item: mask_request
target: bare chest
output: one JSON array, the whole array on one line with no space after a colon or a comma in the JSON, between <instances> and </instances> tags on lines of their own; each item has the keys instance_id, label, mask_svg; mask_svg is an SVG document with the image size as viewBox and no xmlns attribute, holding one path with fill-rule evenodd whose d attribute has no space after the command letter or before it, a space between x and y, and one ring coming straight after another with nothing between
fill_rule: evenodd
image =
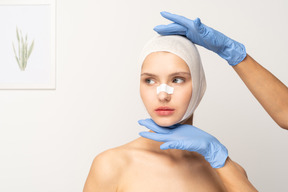
<instances>
[{"instance_id":1,"label":"bare chest","mask_svg":"<svg viewBox=\"0 0 288 192\"><path fill-rule=\"evenodd\" d=\"M211 167L207 166L206 162L200 161L196 159L188 159L181 161L174 161L158 158L160 159L140 159L135 160L131 161L127 167L123 169L123 173L121 178L119 182L118 192L157 192L173 192L177 191L186 192L195 192L193 191L202 192L217 192L224 191L223 184L215 171Z\"/></svg>"}]
</instances>

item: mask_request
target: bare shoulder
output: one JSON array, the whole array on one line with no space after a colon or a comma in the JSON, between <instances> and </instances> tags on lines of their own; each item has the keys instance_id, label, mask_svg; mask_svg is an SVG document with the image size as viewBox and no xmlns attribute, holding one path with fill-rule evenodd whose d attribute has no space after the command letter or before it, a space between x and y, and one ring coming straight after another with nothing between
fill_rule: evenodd
<instances>
[{"instance_id":1,"label":"bare shoulder","mask_svg":"<svg viewBox=\"0 0 288 192\"><path fill-rule=\"evenodd\" d=\"M238 169L246 176L247 179L248 177L247 172L245 170L241 165L234 161L233 161Z\"/></svg>"},{"instance_id":2,"label":"bare shoulder","mask_svg":"<svg viewBox=\"0 0 288 192\"><path fill-rule=\"evenodd\" d=\"M84 188L83 192L90 192L94 191L101 192L116 192L117 190L119 180L123 171L123 169L127 163L127 159L125 153L121 148L122 147L118 147L116 148L109 149L107 150L102 152L95 157L92 163Z\"/></svg>"}]
</instances>

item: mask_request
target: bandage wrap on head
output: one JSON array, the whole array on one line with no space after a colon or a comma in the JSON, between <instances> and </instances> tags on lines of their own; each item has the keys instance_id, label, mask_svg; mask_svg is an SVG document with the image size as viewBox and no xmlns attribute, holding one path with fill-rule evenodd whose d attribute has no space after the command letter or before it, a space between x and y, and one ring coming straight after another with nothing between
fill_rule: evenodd
<instances>
[{"instance_id":1,"label":"bandage wrap on head","mask_svg":"<svg viewBox=\"0 0 288 192\"><path fill-rule=\"evenodd\" d=\"M189 103L187 110L182 118L178 123L180 123L188 119L193 113L199 104L205 92L206 88L206 80L199 53L195 45L189 40L186 37L178 35L169 35L165 36L157 35L146 43L140 55L138 63L140 67L140 72L143 62L148 55L153 52L166 51L174 54L178 56L184 60L189 67L192 80L192 96ZM162 90L164 89L166 90L167 86L164 87L158 88ZM157 92L158 95L158 89Z\"/></svg>"},{"instance_id":2,"label":"bandage wrap on head","mask_svg":"<svg viewBox=\"0 0 288 192\"><path fill-rule=\"evenodd\" d=\"M161 84L161 85L157 87L157 95L162 91L166 92L168 94L173 94L174 88L169 86L170 85L165 84Z\"/></svg>"}]
</instances>

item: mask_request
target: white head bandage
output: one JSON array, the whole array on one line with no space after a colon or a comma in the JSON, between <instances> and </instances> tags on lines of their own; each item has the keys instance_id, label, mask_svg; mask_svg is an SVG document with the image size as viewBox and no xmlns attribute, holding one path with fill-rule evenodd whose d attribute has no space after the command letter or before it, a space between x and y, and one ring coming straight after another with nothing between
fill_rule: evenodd
<instances>
[{"instance_id":1,"label":"white head bandage","mask_svg":"<svg viewBox=\"0 0 288 192\"><path fill-rule=\"evenodd\" d=\"M173 94L174 88L166 84L161 84L161 85L157 87L157 95L162 91L166 92L168 94Z\"/></svg>"},{"instance_id":2,"label":"white head bandage","mask_svg":"<svg viewBox=\"0 0 288 192\"><path fill-rule=\"evenodd\" d=\"M190 102L186 111L183 117L178 123L182 122L189 118L193 113L199 104L205 92L206 88L206 83L205 76L202 65L201 61L200 56L197 49L193 43L184 36L176 35L169 35L165 36L157 35L146 43L140 55L138 63L140 67L140 72L143 62L148 55L153 52L165 51L170 52L178 56L184 60L190 69L190 73L192 78L192 96ZM163 89L163 87L159 88L159 89Z\"/></svg>"}]
</instances>

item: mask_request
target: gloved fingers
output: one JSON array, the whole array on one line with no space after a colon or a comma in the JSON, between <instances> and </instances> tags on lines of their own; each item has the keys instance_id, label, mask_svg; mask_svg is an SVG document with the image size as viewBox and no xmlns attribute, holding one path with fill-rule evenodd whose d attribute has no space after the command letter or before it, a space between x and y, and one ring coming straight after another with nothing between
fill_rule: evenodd
<instances>
[{"instance_id":1,"label":"gloved fingers","mask_svg":"<svg viewBox=\"0 0 288 192\"><path fill-rule=\"evenodd\" d=\"M139 120L138 123L143 126L144 126L153 131L157 133L170 133L170 129L168 128L158 126L152 119L149 118L144 120Z\"/></svg>"},{"instance_id":2,"label":"gloved fingers","mask_svg":"<svg viewBox=\"0 0 288 192\"><path fill-rule=\"evenodd\" d=\"M206 28L204 27L208 27L201 23L201 22L200 18L196 18L194 21L195 25L195 27L200 34L204 34L206 32Z\"/></svg>"},{"instance_id":3,"label":"gloved fingers","mask_svg":"<svg viewBox=\"0 0 288 192\"><path fill-rule=\"evenodd\" d=\"M150 132L140 132L139 135L145 138L150 139L161 142L166 142L167 140L167 136L163 134Z\"/></svg>"},{"instance_id":4,"label":"gloved fingers","mask_svg":"<svg viewBox=\"0 0 288 192\"><path fill-rule=\"evenodd\" d=\"M158 25L152 29L154 30L158 33L162 35L186 35L187 28L182 26L183 25L180 25L176 23L170 23L172 24L164 25Z\"/></svg>"},{"instance_id":5,"label":"gloved fingers","mask_svg":"<svg viewBox=\"0 0 288 192\"><path fill-rule=\"evenodd\" d=\"M190 25L191 21L193 22L193 21L185 17L180 15L174 14L164 11L160 12L160 14L165 18L181 25L187 27Z\"/></svg>"},{"instance_id":6,"label":"gloved fingers","mask_svg":"<svg viewBox=\"0 0 288 192\"><path fill-rule=\"evenodd\" d=\"M188 150L190 151L191 145L193 145L193 143L192 143L188 145L186 144L188 143L183 140L173 140L175 141L170 141L165 143L160 146L160 148L164 150L167 149L173 149Z\"/></svg>"}]
</instances>

